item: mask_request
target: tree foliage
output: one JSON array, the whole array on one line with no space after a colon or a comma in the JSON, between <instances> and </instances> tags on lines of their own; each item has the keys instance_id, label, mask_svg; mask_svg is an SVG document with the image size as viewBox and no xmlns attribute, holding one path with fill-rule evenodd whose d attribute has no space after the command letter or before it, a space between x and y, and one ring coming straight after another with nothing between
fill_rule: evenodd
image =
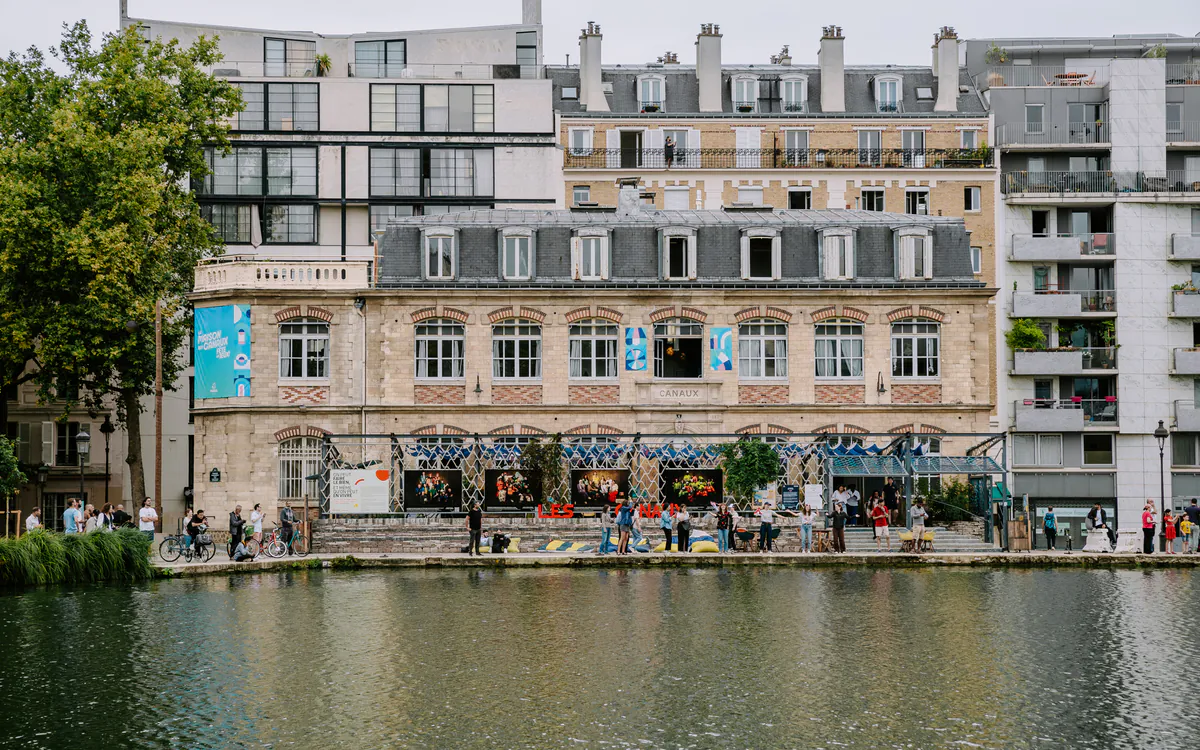
<instances>
[{"instance_id":1,"label":"tree foliage","mask_svg":"<svg viewBox=\"0 0 1200 750\"><path fill-rule=\"evenodd\" d=\"M520 464L522 471L528 474L533 485L540 485L544 500L552 496L561 485L564 474L560 436L556 434L548 440L533 439L521 449Z\"/></svg>"},{"instance_id":2,"label":"tree foliage","mask_svg":"<svg viewBox=\"0 0 1200 750\"><path fill-rule=\"evenodd\" d=\"M723 456L724 486L727 492L740 502L744 503L752 501L754 492L767 484L778 480L780 467L779 457L775 450L766 443L760 440L746 438L733 443L726 444L720 447L719 452Z\"/></svg>"},{"instance_id":3,"label":"tree foliage","mask_svg":"<svg viewBox=\"0 0 1200 750\"><path fill-rule=\"evenodd\" d=\"M242 107L237 88L204 72L221 59L215 40L202 38L186 49L176 41L145 41L133 27L104 37L98 46L83 21L64 30L61 45L51 52L66 70L58 74L37 48L0 60L0 341L0 378L5 386L27 379L36 383L41 397L96 408L116 401L118 420L127 423L135 465L135 497L140 473L137 426L138 399L154 390L154 305L163 301L164 384L174 383L182 364L169 354L178 350L190 326L185 300L197 261L220 250L221 244L199 210L187 180L206 174L205 144L228 148L227 118Z\"/></svg>"},{"instance_id":4,"label":"tree foliage","mask_svg":"<svg viewBox=\"0 0 1200 750\"><path fill-rule=\"evenodd\" d=\"M5 437L0 436L0 498L17 493L23 487L27 480L19 465L14 449L13 443Z\"/></svg>"},{"instance_id":5,"label":"tree foliage","mask_svg":"<svg viewBox=\"0 0 1200 750\"><path fill-rule=\"evenodd\" d=\"M1024 351L1041 349L1045 348L1046 338L1045 334L1041 329L1036 320L1025 318L1013 320L1010 330L1005 333L1006 342L1012 351Z\"/></svg>"}]
</instances>

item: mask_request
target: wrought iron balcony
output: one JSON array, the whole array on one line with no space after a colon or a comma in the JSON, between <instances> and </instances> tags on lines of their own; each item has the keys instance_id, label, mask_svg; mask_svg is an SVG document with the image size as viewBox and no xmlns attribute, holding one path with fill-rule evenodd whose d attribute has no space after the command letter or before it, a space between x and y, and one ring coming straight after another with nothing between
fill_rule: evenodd
<instances>
[{"instance_id":1,"label":"wrought iron balcony","mask_svg":"<svg viewBox=\"0 0 1200 750\"><path fill-rule=\"evenodd\" d=\"M567 149L564 167L569 169L748 169L959 169L992 167L994 151L987 147L972 149L731 149L690 148L671 148L669 164L666 148Z\"/></svg>"}]
</instances>

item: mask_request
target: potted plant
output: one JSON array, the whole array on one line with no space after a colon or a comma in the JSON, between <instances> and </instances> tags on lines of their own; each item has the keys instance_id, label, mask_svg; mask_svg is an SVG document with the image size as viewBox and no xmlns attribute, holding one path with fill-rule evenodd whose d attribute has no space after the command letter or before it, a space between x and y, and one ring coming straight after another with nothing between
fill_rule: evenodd
<instances>
[{"instance_id":1,"label":"potted plant","mask_svg":"<svg viewBox=\"0 0 1200 750\"><path fill-rule=\"evenodd\" d=\"M330 56L326 53L316 54L314 59L316 67L316 75L319 77L327 76L331 68L332 64Z\"/></svg>"},{"instance_id":2,"label":"potted plant","mask_svg":"<svg viewBox=\"0 0 1200 750\"><path fill-rule=\"evenodd\" d=\"M1045 349L1046 336L1036 320L1027 318L1013 320L1012 325L1005 335L1006 343L1012 351L1040 351Z\"/></svg>"},{"instance_id":3,"label":"potted plant","mask_svg":"<svg viewBox=\"0 0 1200 750\"><path fill-rule=\"evenodd\" d=\"M767 484L778 480L780 469L779 456L771 446L762 441L746 437L734 443L725 444L718 449L723 459L724 481L726 489L739 502L748 503L753 500L754 492Z\"/></svg>"},{"instance_id":4,"label":"potted plant","mask_svg":"<svg viewBox=\"0 0 1200 750\"><path fill-rule=\"evenodd\" d=\"M985 54L985 61L990 65L1001 65L1010 61L1006 50L992 42ZM1005 85L1004 75L994 69L988 72L987 80L989 87Z\"/></svg>"}]
</instances>

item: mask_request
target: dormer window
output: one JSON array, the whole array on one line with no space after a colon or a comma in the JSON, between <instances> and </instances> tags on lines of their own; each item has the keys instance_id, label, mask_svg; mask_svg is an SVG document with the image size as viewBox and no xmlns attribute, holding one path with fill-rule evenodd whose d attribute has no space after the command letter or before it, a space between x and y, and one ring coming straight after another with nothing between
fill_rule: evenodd
<instances>
[{"instance_id":1,"label":"dormer window","mask_svg":"<svg viewBox=\"0 0 1200 750\"><path fill-rule=\"evenodd\" d=\"M757 110L758 92L758 80L756 76L750 75L738 75L731 79L733 107L736 112L747 113L753 113Z\"/></svg>"},{"instance_id":2,"label":"dormer window","mask_svg":"<svg viewBox=\"0 0 1200 750\"><path fill-rule=\"evenodd\" d=\"M771 228L755 227L742 230L741 242L741 279L758 281L767 280L778 280L781 276L781 240L779 232Z\"/></svg>"},{"instance_id":3,"label":"dormer window","mask_svg":"<svg viewBox=\"0 0 1200 750\"><path fill-rule=\"evenodd\" d=\"M854 229L846 227L834 227L820 231L820 247L818 255L818 271L822 279L833 281L851 280L855 278L856 257Z\"/></svg>"},{"instance_id":4,"label":"dormer window","mask_svg":"<svg viewBox=\"0 0 1200 750\"><path fill-rule=\"evenodd\" d=\"M640 75L637 80L638 96L640 104L640 111L644 113L663 112L665 101L665 77L657 74Z\"/></svg>"},{"instance_id":5,"label":"dormer window","mask_svg":"<svg viewBox=\"0 0 1200 750\"><path fill-rule=\"evenodd\" d=\"M933 278L933 250L932 233L928 227L910 226L895 229L897 277L902 280L924 280Z\"/></svg>"},{"instance_id":6,"label":"dormer window","mask_svg":"<svg viewBox=\"0 0 1200 750\"><path fill-rule=\"evenodd\" d=\"M696 231L689 227L667 227L659 231L660 259L660 278L673 281L686 280L696 280L697 273Z\"/></svg>"},{"instance_id":7,"label":"dormer window","mask_svg":"<svg viewBox=\"0 0 1200 750\"><path fill-rule=\"evenodd\" d=\"M422 259L422 269L424 277L429 280L452 280L456 277L457 257L456 231L452 228L440 227L430 227L423 232L422 243L423 248Z\"/></svg>"},{"instance_id":8,"label":"dormer window","mask_svg":"<svg viewBox=\"0 0 1200 750\"><path fill-rule=\"evenodd\" d=\"M789 77L781 80L781 101L782 111L786 113L802 113L806 111L807 93L807 80L803 77Z\"/></svg>"},{"instance_id":9,"label":"dormer window","mask_svg":"<svg viewBox=\"0 0 1200 750\"><path fill-rule=\"evenodd\" d=\"M503 280L529 280L536 276L536 239L532 230L525 228L506 228L499 232L499 260L500 275Z\"/></svg>"},{"instance_id":10,"label":"dormer window","mask_svg":"<svg viewBox=\"0 0 1200 750\"><path fill-rule=\"evenodd\" d=\"M875 98L878 112L897 113L901 111L902 79L898 76L882 76L875 79Z\"/></svg>"}]
</instances>

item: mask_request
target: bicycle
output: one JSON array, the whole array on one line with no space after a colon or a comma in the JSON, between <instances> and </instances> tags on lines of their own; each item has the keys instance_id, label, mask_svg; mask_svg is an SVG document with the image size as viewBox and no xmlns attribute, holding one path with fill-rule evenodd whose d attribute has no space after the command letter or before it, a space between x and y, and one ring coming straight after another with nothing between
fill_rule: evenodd
<instances>
[{"instance_id":1,"label":"bicycle","mask_svg":"<svg viewBox=\"0 0 1200 750\"><path fill-rule=\"evenodd\" d=\"M203 562L209 562L216 554L216 548L211 538L207 533L206 527L202 527L199 545L184 544L185 535L181 534L171 535L164 539L159 548L160 557L166 562L173 562L184 556L186 562L190 562L194 559Z\"/></svg>"},{"instance_id":2,"label":"bicycle","mask_svg":"<svg viewBox=\"0 0 1200 750\"><path fill-rule=\"evenodd\" d=\"M257 557L261 553L261 548L259 542L250 536L244 536L241 541L246 548L252 559ZM226 546L228 559L233 560L235 548L232 536Z\"/></svg>"},{"instance_id":3,"label":"bicycle","mask_svg":"<svg viewBox=\"0 0 1200 750\"><path fill-rule=\"evenodd\" d=\"M293 554L303 557L307 555L309 551L308 540L298 529L294 529L291 538L287 543L282 540L282 528L279 524L275 524L271 532L264 541L263 548L267 555L274 558L280 558L286 555L290 549Z\"/></svg>"}]
</instances>

